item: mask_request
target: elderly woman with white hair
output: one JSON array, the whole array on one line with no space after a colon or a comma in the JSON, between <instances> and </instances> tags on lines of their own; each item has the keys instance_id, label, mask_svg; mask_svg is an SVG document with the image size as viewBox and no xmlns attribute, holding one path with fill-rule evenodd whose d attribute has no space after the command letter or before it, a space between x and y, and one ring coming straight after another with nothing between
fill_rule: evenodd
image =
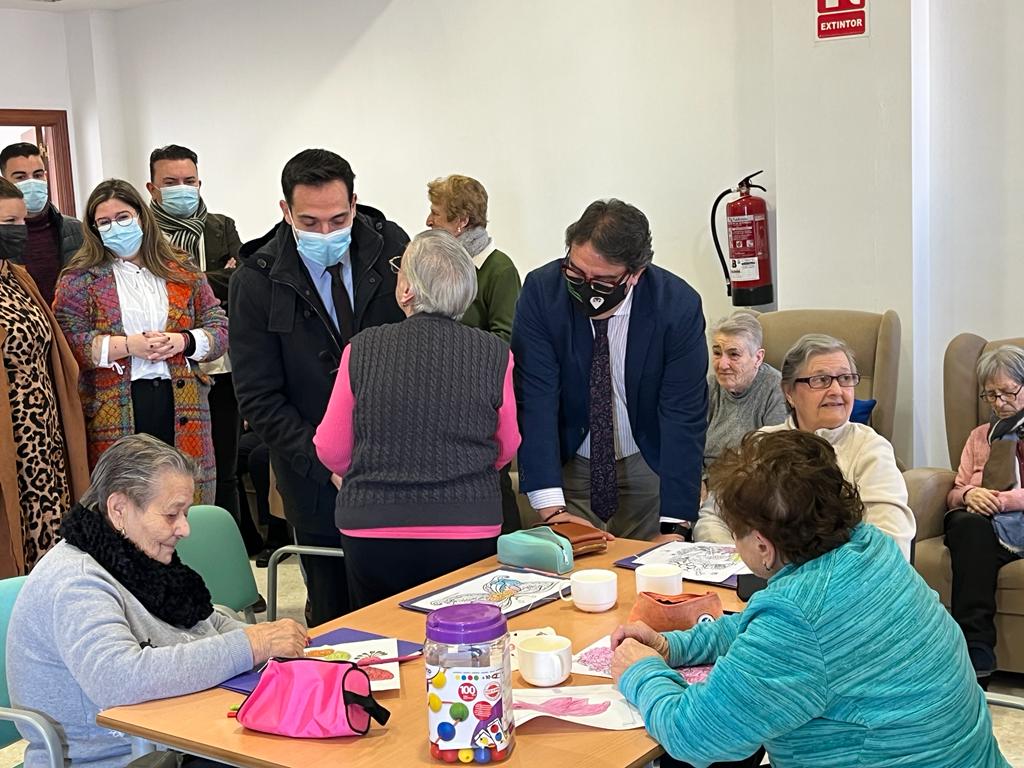
<instances>
[{"instance_id":1,"label":"elderly woman with white hair","mask_svg":"<svg viewBox=\"0 0 1024 768\"><path fill-rule=\"evenodd\" d=\"M951 612L965 636L971 661L980 680L987 679L996 668L995 645L996 588L999 570L1022 556L1024 544L1021 532L1024 527L1024 491L1021 487L1021 478L1024 473L1024 444L1020 439L1024 426L1024 350L1016 346L1006 345L983 354L976 367L981 398L992 407L992 420L973 429L965 445L953 488L947 498L948 512L945 519L945 540L951 556L952 572Z\"/></svg>"},{"instance_id":2,"label":"elderly woman with white hair","mask_svg":"<svg viewBox=\"0 0 1024 768\"><path fill-rule=\"evenodd\" d=\"M825 334L808 334L801 337L786 354L781 373L781 389L790 415L780 425L761 427L761 433L796 429L816 434L828 441L834 449L843 474L858 490L865 509L863 521L874 525L893 538L909 560L911 542L916 532L916 523L908 504L908 492L890 443L868 426L850 421L854 398L854 390L860 379L852 352L845 342ZM731 533L718 512L713 493L703 502L693 540L732 543Z\"/></svg>"},{"instance_id":3,"label":"elderly woman with white hair","mask_svg":"<svg viewBox=\"0 0 1024 768\"><path fill-rule=\"evenodd\" d=\"M357 334L343 353L332 397L314 440L321 463L343 478L337 499L336 519L345 552L352 608L359 608L493 554L503 520L498 470L511 460L520 443L512 379L513 359L507 343L496 336L458 322L477 293L477 272L466 249L444 229L420 233L391 265L397 273L396 300L409 319L402 323L371 328Z\"/></svg>"},{"instance_id":4,"label":"elderly woman with white hair","mask_svg":"<svg viewBox=\"0 0 1024 768\"><path fill-rule=\"evenodd\" d=\"M745 434L763 427L782 423L787 415L786 404L780 387L781 373L764 361L763 332L757 317L747 311L738 311L714 324L710 330L712 375L708 377L709 395L708 425L704 454L704 471L727 449L736 447Z\"/></svg>"}]
</instances>

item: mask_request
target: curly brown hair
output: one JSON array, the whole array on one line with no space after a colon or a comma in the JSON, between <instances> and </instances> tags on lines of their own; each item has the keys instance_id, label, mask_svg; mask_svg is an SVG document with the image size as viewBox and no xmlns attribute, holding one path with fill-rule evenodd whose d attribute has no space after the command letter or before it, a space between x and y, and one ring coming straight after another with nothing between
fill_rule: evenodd
<instances>
[{"instance_id":1,"label":"curly brown hair","mask_svg":"<svg viewBox=\"0 0 1024 768\"><path fill-rule=\"evenodd\" d=\"M708 488L714 493L723 519L738 539L755 530L773 543L784 561L799 565L821 556L849 541L853 529L862 521L864 507L855 486L844 477L831 445L818 435L797 430L753 432L746 435L738 447L726 451L709 469Z\"/></svg>"},{"instance_id":2,"label":"curly brown hair","mask_svg":"<svg viewBox=\"0 0 1024 768\"><path fill-rule=\"evenodd\" d=\"M468 218L468 227L487 227L488 194L480 182L470 177L455 174L444 178L440 178L428 183L428 197L431 203L443 209L448 220L453 221L463 217Z\"/></svg>"}]
</instances>

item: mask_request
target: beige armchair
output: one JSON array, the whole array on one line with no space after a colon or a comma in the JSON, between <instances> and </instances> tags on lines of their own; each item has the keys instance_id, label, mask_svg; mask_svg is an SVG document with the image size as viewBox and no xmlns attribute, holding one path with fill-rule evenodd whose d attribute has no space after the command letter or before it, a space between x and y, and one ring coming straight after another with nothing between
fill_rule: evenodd
<instances>
[{"instance_id":1,"label":"beige armchair","mask_svg":"<svg viewBox=\"0 0 1024 768\"><path fill-rule=\"evenodd\" d=\"M990 418L989 406L979 400L976 366L982 352L1006 344L1024 345L1024 338L989 341L973 334L961 334L952 340L947 348L944 361L944 402L947 444L951 467L958 467L963 448L971 431ZM909 494L909 504L917 519L918 530L914 565L927 583L938 592L944 605L950 606L951 568L949 552L944 543L943 519L946 511L946 498L954 483L955 472L946 469L918 468L904 472ZM997 656L1000 669L1024 674L1024 561L1019 561L1002 568L997 587Z\"/></svg>"},{"instance_id":2,"label":"beige armchair","mask_svg":"<svg viewBox=\"0 0 1024 768\"><path fill-rule=\"evenodd\" d=\"M768 312L759 315L764 334L765 361L780 370L786 352L803 335L809 333L823 333L844 340L853 351L861 380L855 391L857 399L873 399L877 401L871 416L870 424L874 430L892 442L898 378L901 335L900 319L896 312L888 310L882 314L845 310L806 309Z\"/></svg>"}]
</instances>

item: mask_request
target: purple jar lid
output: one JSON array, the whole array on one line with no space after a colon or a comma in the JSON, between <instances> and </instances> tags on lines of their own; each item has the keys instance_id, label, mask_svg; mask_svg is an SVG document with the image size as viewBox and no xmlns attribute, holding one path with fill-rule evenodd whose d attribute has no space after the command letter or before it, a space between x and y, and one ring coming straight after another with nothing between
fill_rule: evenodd
<instances>
[{"instance_id":1,"label":"purple jar lid","mask_svg":"<svg viewBox=\"0 0 1024 768\"><path fill-rule=\"evenodd\" d=\"M426 623L426 636L428 640L449 644L469 644L486 642L496 640L507 633L507 625L505 617L497 606L477 603L470 603L441 608L429 613Z\"/></svg>"}]
</instances>

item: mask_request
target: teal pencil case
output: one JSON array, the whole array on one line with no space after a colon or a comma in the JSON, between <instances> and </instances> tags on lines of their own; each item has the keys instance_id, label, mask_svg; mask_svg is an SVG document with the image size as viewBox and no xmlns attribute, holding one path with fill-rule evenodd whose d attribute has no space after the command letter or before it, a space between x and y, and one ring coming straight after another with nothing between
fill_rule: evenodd
<instances>
[{"instance_id":1,"label":"teal pencil case","mask_svg":"<svg viewBox=\"0 0 1024 768\"><path fill-rule=\"evenodd\" d=\"M503 564L539 570L551 573L562 574L572 571L573 565L572 546L568 539L553 532L549 527L541 526L522 530L500 536L497 541L497 559Z\"/></svg>"}]
</instances>

